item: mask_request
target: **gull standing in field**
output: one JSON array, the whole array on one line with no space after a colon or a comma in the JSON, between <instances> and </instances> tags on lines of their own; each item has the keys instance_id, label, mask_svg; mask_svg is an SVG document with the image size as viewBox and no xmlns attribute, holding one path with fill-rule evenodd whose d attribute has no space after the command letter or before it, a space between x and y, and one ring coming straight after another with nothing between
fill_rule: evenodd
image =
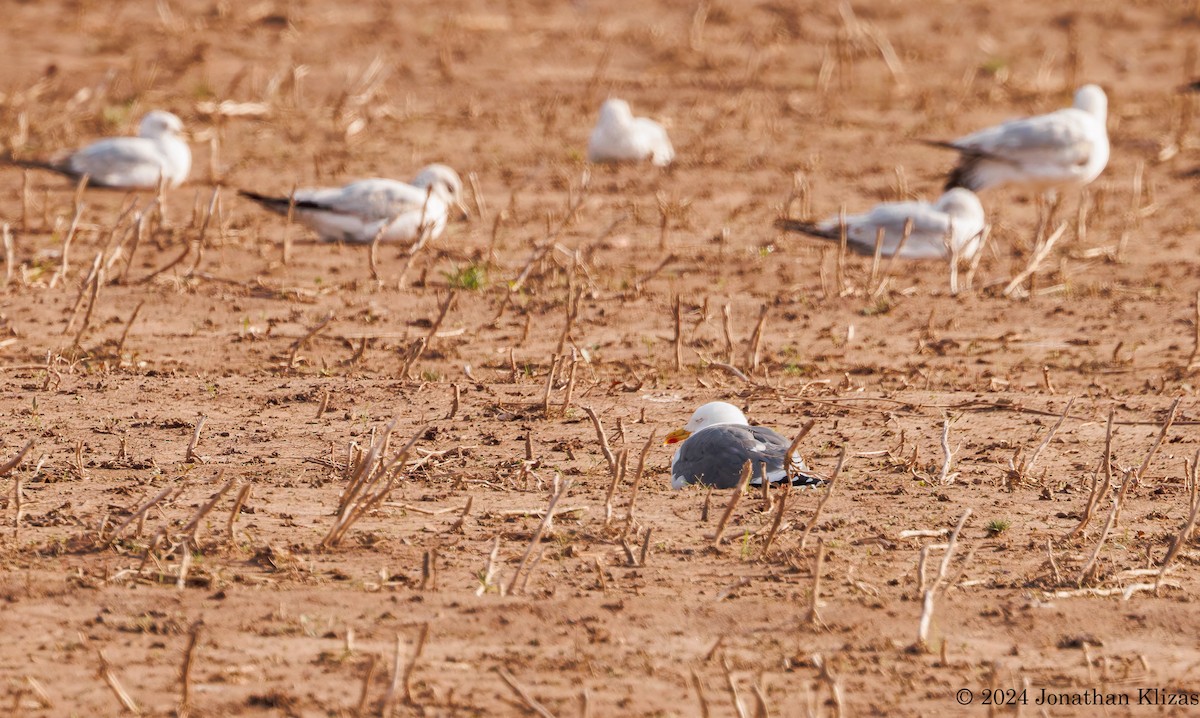
<instances>
[{"instance_id":1,"label":"gull standing in field","mask_svg":"<svg viewBox=\"0 0 1200 718\"><path fill-rule=\"evenodd\" d=\"M589 139L587 159L592 162L610 162L650 160L655 166L667 166L674 160L675 152L664 127L651 119L633 116L629 105L626 101L614 98L606 101L601 108L598 122Z\"/></svg>"},{"instance_id":2,"label":"gull standing in field","mask_svg":"<svg viewBox=\"0 0 1200 718\"><path fill-rule=\"evenodd\" d=\"M774 485L789 480L793 486L817 486L824 483L823 479L811 472L797 453L784 457L792 442L769 428L749 425L745 415L736 407L726 402L710 402L696 409L686 426L667 435L664 444L681 443L671 462L672 488L678 490L689 484L700 483L722 489L734 488L738 485L743 467L748 460L752 463L751 484L761 486L761 473L764 467L768 481Z\"/></svg>"},{"instance_id":3,"label":"gull standing in field","mask_svg":"<svg viewBox=\"0 0 1200 718\"><path fill-rule=\"evenodd\" d=\"M953 188L945 192L934 204L921 201L880 203L866 213L845 216L847 246L862 254L873 255L882 230L881 257L897 256L908 259L950 259L952 255L969 260L979 250L986 221L984 210L977 196L966 188ZM835 216L814 224L791 219L779 219L775 225L781 229L805 233L839 242L841 234L841 218ZM908 237L904 239L905 227L911 219L911 228Z\"/></svg>"},{"instance_id":4,"label":"gull standing in field","mask_svg":"<svg viewBox=\"0 0 1200 718\"><path fill-rule=\"evenodd\" d=\"M140 120L138 137L119 137L104 139L84 147L61 159L47 162L5 158L10 162L19 166L48 170L76 179L88 175L90 185L111 188L129 189L156 188L162 183L169 187L177 186L186 180L191 167L191 151L183 136L183 122L174 114L160 109L148 113Z\"/></svg>"},{"instance_id":5,"label":"gull standing in field","mask_svg":"<svg viewBox=\"0 0 1200 718\"><path fill-rule=\"evenodd\" d=\"M420 171L410 183L378 178L360 180L338 188L316 188L296 189L293 200L287 196L270 196L239 189L239 194L258 203L269 210L287 216L290 207L296 219L316 232L324 241L341 241L355 243L371 243L379 236L380 241L410 241L420 239L435 239L443 233L451 207L465 217L466 211L462 203L463 184L459 176L452 168L442 164L431 164Z\"/></svg>"},{"instance_id":6,"label":"gull standing in field","mask_svg":"<svg viewBox=\"0 0 1200 718\"><path fill-rule=\"evenodd\" d=\"M960 162L948 179L946 188L963 187L975 191L1010 184L1022 184L1045 191L1060 186L1083 187L1098 177L1108 163L1110 148L1106 127L1108 101L1104 89L1091 83L1080 87L1075 93L1073 106L1047 114L1009 121L948 142L929 143L960 152Z\"/></svg>"}]
</instances>

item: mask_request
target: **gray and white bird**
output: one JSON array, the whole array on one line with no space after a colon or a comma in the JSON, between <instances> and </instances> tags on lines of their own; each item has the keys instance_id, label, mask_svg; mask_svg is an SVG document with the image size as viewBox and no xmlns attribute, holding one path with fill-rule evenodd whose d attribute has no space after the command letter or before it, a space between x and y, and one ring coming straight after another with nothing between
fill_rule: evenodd
<instances>
[{"instance_id":1,"label":"gray and white bird","mask_svg":"<svg viewBox=\"0 0 1200 718\"><path fill-rule=\"evenodd\" d=\"M589 139L587 157L590 162L612 162L649 160L655 166L666 166L674 160L675 152L664 127L651 119L633 116L629 104L624 100L612 98L606 101L601 108L598 122Z\"/></svg>"},{"instance_id":2,"label":"gray and white bird","mask_svg":"<svg viewBox=\"0 0 1200 718\"><path fill-rule=\"evenodd\" d=\"M1084 186L1096 179L1105 168L1109 158L1110 147L1106 126L1108 101L1104 90L1095 84L1081 86L1075 93L1073 107L1041 115L1009 121L948 142L929 142L933 145L956 150L961 154L960 162L948 179L946 188L964 187L974 191L1010 184L1019 184L1046 191L1061 186Z\"/></svg>"},{"instance_id":3,"label":"gray and white bird","mask_svg":"<svg viewBox=\"0 0 1200 718\"><path fill-rule=\"evenodd\" d=\"M174 114L160 109L148 113L141 119L137 137L117 137L100 140L59 159L51 161L33 161L8 158L13 164L25 167L49 170L76 179L87 175L92 186L125 189L154 189L164 182L167 187L177 186L185 181L190 171L192 158L190 149L183 137L183 122Z\"/></svg>"},{"instance_id":4,"label":"gray and white bird","mask_svg":"<svg viewBox=\"0 0 1200 718\"><path fill-rule=\"evenodd\" d=\"M985 212L977 196L966 188L953 188L945 192L934 204L920 201L880 203L866 213L845 216L847 247L862 254L873 255L879 230L883 230L881 255L887 257L895 255L909 259L950 259L952 248L961 259L971 259L979 249L986 220ZM777 227L836 241L840 240L841 222L839 217L833 217L814 223L782 218L775 223ZM912 223L910 234L901 247L905 226L910 219Z\"/></svg>"},{"instance_id":5,"label":"gray and white bird","mask_svg":"<svg viewBox=\"0 0 1200 718\"><path fill-rule=\"evenodd\" d=\"M465 216L466 211L462 203L463 182L453 169L443 164L431 164L420 171L410 183L380 178L359 180L339 188L305 188L295 190L293 218L315 231L323 240L356 243L370 243L379 235L380 241L413 241L419 238L435 239L443 233L451 208ZM292 203L288 196L270 196L247 190L239 190L239 194L276 213L286 216Z\"/></svg>"},{"instance_id":6,"label":"gray and white bird","mask_svg":"<svg viewBox=\"0 0 1200 718\"><path fill-rule=\"evenodd\" d=\"M761 486L761 473L765 465L767 480L774 485L789 480L793 486L817 486L824 483L823 479L812 473L797 452L788 459L784 457L791 444L789 440L769 428L749 425L745 416L736 406L723 402L710 402L696 409L685 427L667 434L664 444L681 443L671 462L672 488L677 490L693 483L710 485L720 489L734 488L738 485L743 467L748 460L752 463L751 484Z\"/></svg>"}]
</instances>

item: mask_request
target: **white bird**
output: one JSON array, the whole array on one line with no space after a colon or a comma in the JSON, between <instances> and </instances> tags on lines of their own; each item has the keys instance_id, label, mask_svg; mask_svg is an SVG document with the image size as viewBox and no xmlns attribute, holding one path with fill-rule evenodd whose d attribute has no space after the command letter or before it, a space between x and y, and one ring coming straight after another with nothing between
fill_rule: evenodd
<instances>
[{"instance_id":1,"label":"white bird","mask_svg":"<svg viewBox=\"0 0 1200 718\"><path fill-rule=\"evenodd\" d=\"M137 137L118 137L99 140L61 159L50 162L6 159L20 166L50 170L75 179L88 175L90 185L113 188L157 188L161 181L171 188L186 180L191 167L191 150L183 138L183 124L175 114L160 110L148 112L141 120Z\"/></svg>"},{"instance_id":2,"label":"white bird","mask_svg":"<svg viewBox=\"0 0 1200 718\"><path fill-rule=\"evenodd\" d=\"M814 486L825 483L820 477L810 473L802 458L795 452L785 461L791 442L769 428L749 425L745 416L736 406L723 402L710 402L696 409L686 426L667 435L664 444L682 443L671 461L672 488L678 490L691 483L701 483L721 489L737 487L745 462L751 461L751 485L761 485L761 472L765 469L768 482L775 484L789 479L793 486Z\"/></svg>"},{"instance_id":3,"label":"white bird","mask_svg":"<svg viewBox=\"0 0 1200 718\"><path fill-rule=\"evenodd\" d=\"M601 108L598 122L591 134L588 146L588 161L595 162L641 161L648 159L656 166L665 166L671 163L676 154L663 126L648 118L634 117L627 101L613 98L606 101Z\"/></svg>"},{"instance_id":4,"label":"white bird","mask_svg":"<svg viewBox=\"0 0 1200 718\"><path fill-rule=\"evenodd\" d=\"M1098 85L1081 86L1075 93L1073 107L1042 115L1009 121L948 142L929 143L961 152L960 162L948 179L947 188L964 187L976 191L1011 183L1031 186L1040 190L1052 189L1057 186L1084 186L1098 177L1109 161L1110 147L1106 126L1108 101L1105 92Z\"/></svg>"},{"instance_id":5,"label":"white bird","mask_svg":"<svg viewBox=\"0 0 1200 718\"><path fill-rule=\"evenodd\" d=\"M873 255L879 230L883 230L881 256L897 256L908 259L950 259L952 249L961 259L970 259L979 250L986 221L985 212L977 196L967 188L953 188L945 192L933 205L924 201L879 203L867 213L845 216L847 246L862 254ZM781 218L776 224L781 229L801 232L827 239L840 241L841 225L840 217L831 217L816 224ZM913 222L908 238L903 240L905 227L909 220Z\"/></svg>"},{"instance_id":6,"label":"white bird","mask_svg":"<svg viewBox=\"0 0 1200 718\"><path fill-rule=\"evenodd\" d=\"M419 238L436 239L444 230L451 207L457 208L462 215L466 214L461 198L463 187L459 174L444 164L431 164L420 171L410 184L390 179L375 178L360 180L338 188L309 188L295 190L293 217L316 232L323 240L359 243L371 243L378 235L381 241L411 241ZM246 190L238 190L240 194L279 214L287 215L292 202L288 196L269 196Z\"/></svg>"}]
</instances>

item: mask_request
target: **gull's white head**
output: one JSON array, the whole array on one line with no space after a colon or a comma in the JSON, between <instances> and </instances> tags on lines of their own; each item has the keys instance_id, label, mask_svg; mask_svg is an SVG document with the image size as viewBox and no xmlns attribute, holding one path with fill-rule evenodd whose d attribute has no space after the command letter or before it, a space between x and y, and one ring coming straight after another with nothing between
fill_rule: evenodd
<instances>
[{"instance_id":1,"label":"gull's white head","mask_svg":"<svg viewBox=\"0 0 1200 718\"><path fill-rule=\"evenodd\" d=\"M448 204L454 205L465 215L466 211L462 203L463 183L456 171L446 165L436 163L423 167L410 184L423 189L431 189L432 193Z\"/></svg>"},{"instance_id":2,"label":"gull's white head","mask_svg":"<svg viewBox=\"0 0 1200 718\"><path fill-rule=\"evenodd\" d=\"M154 139L181 135L183 131L183 124L179 117L169 112L161 110L154 110L143 116L139 124L139 137Z\"/></svg>"},{"instance_id":3,"label":"gull's white head","mask_svg":"<svg viewBox=\"0 0 1200 718\"><path fill-rule=\"evenodd\" d=\"M1081 86L1075 93L1073 106L1090 114L1102 120L1106 119L1108 103L1106 94L1100 86L1093 84Z\"/></svg>"},{"instance_id":4,"label":"gull's white head","mask_svg":"<svg viewBox=\"0 0 1200 718\"><path fill-rule=\"evenodd\" d=\"M684 440L689 436L701 430L712 426L729 424L742 425L748 425L748 421L742 411L735 406L725 402L710 402L696 409L687 424L682 428L668 434L664 443L668 444L677 443Z\"/></svg>"},{"instance_id":5,"label":"gull's white head","mask_svg":"<svg viewBox=\"0 0 1200 718\"><path fill-rule=\"evenodd\" d=\"M627 102L618 98L613 98L605 101L600 110L600 125L608 125L627 124L633 120L631 108Z\"/></svg>"},{"instance_id":6,"label":"gull's white head","mask_svg":"<svg viewBox=\"0 0 1200 718\"><path fill-rule=\"evenodd\" d=\"M945 192L938 200L935 207L957 219L964 220L969 220L975 223L983 223L985 219L985 212L977 195L969 189L957 187Z\"/></svg>"}]
</instances>

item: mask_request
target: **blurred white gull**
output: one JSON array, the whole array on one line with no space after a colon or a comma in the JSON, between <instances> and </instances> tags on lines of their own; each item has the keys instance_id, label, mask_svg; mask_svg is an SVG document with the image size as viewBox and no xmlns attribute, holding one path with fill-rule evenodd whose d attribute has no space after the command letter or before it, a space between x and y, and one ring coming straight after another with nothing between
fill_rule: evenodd
<instances>
[{"instance_id":1,"label":"blurred white gull","mask_svg":"<svg viewBox=\"0 0 1200 718\"><path fill-rule=\"evenodd\" d=\"M650 160L655 166L666 166L674 160L675 152L663 126L649 118L634 117L627 101L613 98L606 101L601 108L598 122L589 139L587 159L592 162L610 162Z\"/></svg>"},{"instance_id":2,"label":"blurred white gull","mask_svg":"<svg viewBox=\"0 0 1200 718\"><path fill-rule=\"evenodd\" d=\"M1108 163L1110 148L1106 127L1108 101L1103 88L1090 84L1080 87L1075 94L1073 107L1042 115L1009 121L948 142L931 142L931 144L956 150L961 153L960 162L948 179L946 188L965 187L974 191L1009 184L1021 184L1041 190L1050 190L1057 186L1084 186L1098 177Z\"/></svg>"},{"instance_id":3,"label":"blurred white gull","mask_svg":"<svg viewBox=\"0 0 1200 718\"><path fill-rule=\"evenodd\" d=\"M296 190L293 218L317 232L324 241L340 241L356 243L370 243L379 235L381 241L411 241L420 238L435 239L443 233L451 207L457 209L462 216L466 214L461 199L463 187L459 175L451 168L442 164L431 164L420 171L410 184L395 180L378 178L360 180L338 188L309 188ZM246 190L238 190L240 194L281 215L287 216L291 202L289 196L269 196Z\"/></svg>"},{"instance_id":4,"label":"blurred white gull","mask_svg":"<svg viewBox=\"0 0 1200 718\"><path fill-rule=\"evenodd\" d=\"M161 181L169 187L177 186L186 180L191 167L191 152L187 143L182 139L183 127L181 120L170 112L155 110L148 113L140 120L138 137L120 137L103 139L78 150L62 159L46 162L5 158L16 165L53 171L75 179L88 175L89 185L121 189L157 188Z\"/></svg>"},{"instance_id":5,"label":"blurred white gull","mask_svg":"<svg viewBox=\"0 0 1200 718\"><path fill-rule=\"evenodd\" d=\"M884 230L880 255L887 257L895 255L908 259L950 259L952 246L961 259L970 259L979 249L986 220L983 208L977 196L967 188L952 188L944 193L934 204L919 201L880 203L866 213L845 216L847 246L860 254L873 255L879 230ZM816 224L781 218L776 224L781 229L800 232L840 242L841 227L839 217L832 217ZM906 224L911 218L912 226L908 239L900 246Z\"/></svg>"},{"instance_id":6,"label":"blurred white gull","mask_svg":"<svg viewBox=\"0 0 1200 718\"><path fill-rule=\"evenodd\" d=\"M682 443L671 461L672 488L678 490L689 484L700 483L722 489L734 488L738 485L743 467L747 461L752 462L751 485L761 485L761 473L765 465L768 481L774 485L789 479L793 486L816 486L824 483L820 477L810 472L800 456L796 452L785 463L785 455L790 446L790 441L769 428L749 425L745 416L736 406L723 402L710 402L696 409L686 426L668 434L664 444Z\"/></svg>"}]
</instances>

